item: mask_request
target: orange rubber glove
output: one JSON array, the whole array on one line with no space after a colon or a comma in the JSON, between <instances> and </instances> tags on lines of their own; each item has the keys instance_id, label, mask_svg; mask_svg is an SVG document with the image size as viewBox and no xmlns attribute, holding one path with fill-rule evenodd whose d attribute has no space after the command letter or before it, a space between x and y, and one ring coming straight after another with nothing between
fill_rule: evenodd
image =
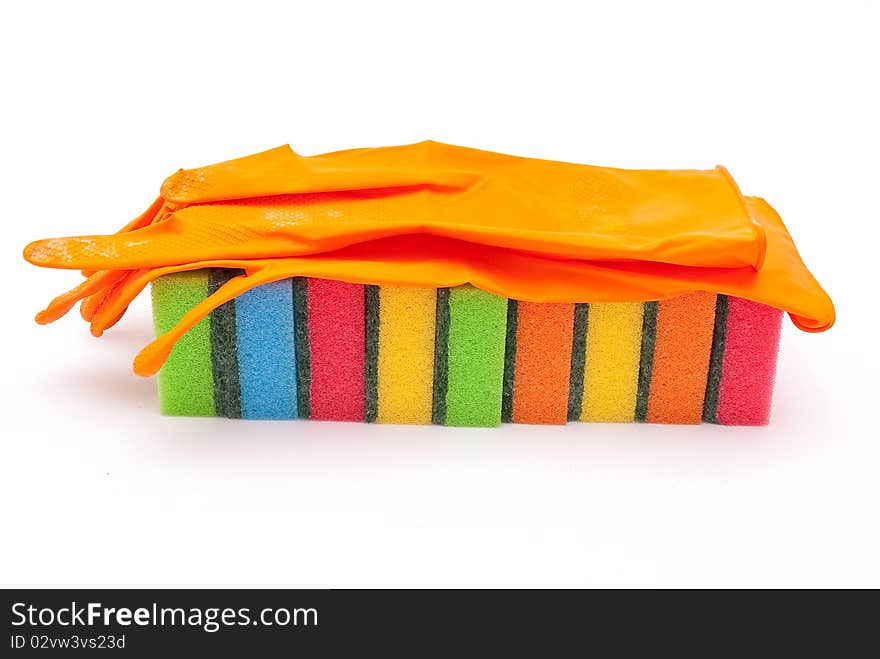
<instances>
[{"instance_id":1,"label":"orange rubber glove","mask_svg":"<svg viewBox=\"0 0 880 659\"><path fill-rule=\"evenodd\" d=\"M708 171L631 171L521 158L428 142L402 147L358 150L307 159L284 146L253 156L173 175L162 186L162 197L173 211L166 220L110 236L90 236L40 241L28 247L28 258L36 264L62 268L133 269L220 258L275 258L327 252L356 243L397 235L424 233L488 245L530 251L555 257L597 260L641 260L702 267L760 266L764 248L761 230L749 216L737 187L722 168Z\"/></svg>"}]
</instances>

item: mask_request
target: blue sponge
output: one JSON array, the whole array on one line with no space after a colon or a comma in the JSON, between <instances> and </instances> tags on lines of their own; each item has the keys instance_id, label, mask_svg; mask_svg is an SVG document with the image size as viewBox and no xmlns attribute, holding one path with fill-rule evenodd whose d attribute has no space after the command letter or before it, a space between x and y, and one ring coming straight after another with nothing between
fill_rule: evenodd
<instances>
[{"instance_id":1,"label":"blue sponge","mask_svg":"<svg viewBox=\"0 0 880 659\"><path fill-rule=\"evenodd\" d=\"M242 417L254 419L290 419L298 416L296 382L294 320L292 280L288 279L259 286L243 294L236 299L236 310L238 353L240 376Z\"/></svg>"}]
</instances>

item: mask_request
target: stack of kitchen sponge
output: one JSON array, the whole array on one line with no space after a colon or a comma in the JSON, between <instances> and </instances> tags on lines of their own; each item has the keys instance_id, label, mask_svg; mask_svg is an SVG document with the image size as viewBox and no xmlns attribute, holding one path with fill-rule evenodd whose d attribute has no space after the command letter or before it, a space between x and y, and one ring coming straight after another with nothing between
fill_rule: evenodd
<instances>
[{"instance_id":1,"label":"stack of kitchen sponge","mask_svg":"<svg viewBox=\"0 0 880 659\"><path fill-rule=\"evenodd\" d=\"M562 424L568 420L616 422L759 424L768 423L782 314L776 309L743 299L698 291L662 301L606 303L536 303L506 299L468 285L441 289L362 285L315 278L296 278L262 285L219 307L178 341L158 377L163 414L276 419L298 418L491 427L501 422ZM165 275L152 284L156 333L170 329L189 309L240 271L213 269Z\"/></svg>"}]
</instances>

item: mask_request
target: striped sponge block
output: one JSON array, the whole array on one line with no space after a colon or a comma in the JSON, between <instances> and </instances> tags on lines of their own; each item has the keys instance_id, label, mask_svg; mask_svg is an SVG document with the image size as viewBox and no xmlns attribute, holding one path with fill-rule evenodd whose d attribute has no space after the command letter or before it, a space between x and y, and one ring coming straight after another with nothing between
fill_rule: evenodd
<instances>
[{"instance_id":1,"label":"striped sponge block","mask_svg":"<svg viewBox=\"0 0 880 659\"><path fill-rule=\"evenodd\" d=\"M695 424L703 421L726 425L760 425L768 423L783 312L756 302L698 291L663 301L577 304L537 303L504 299L468 285L436 289L362 285L314 278L295 278L259 286L218 308L189 331L177 344L157 377L163 414L261 419L315 419L460 426L493 426L500 423L561 424L571 421ZM215 269L166 275L153 282L152 297L156 334L169 330L191 308L240 271Z\"/></svg>"}]
</instances>

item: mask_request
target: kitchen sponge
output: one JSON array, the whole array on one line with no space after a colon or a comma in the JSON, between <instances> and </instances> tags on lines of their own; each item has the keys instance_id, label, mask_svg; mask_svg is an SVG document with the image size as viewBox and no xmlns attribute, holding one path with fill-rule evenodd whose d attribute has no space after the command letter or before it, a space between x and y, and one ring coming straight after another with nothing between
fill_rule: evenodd
<instances>
[{"instance_id":1,"label":"kitchen sponge","mask_svg":"<svg viewBox=\"0 0 880 659\"><path fill-rule=\"evenodd\" d=\"M376 374L377 422L384 423L430 424L432 419L433 376L435 337L436 289L389 286L378 287L378 321L376 343Z\"/></svg>"},{"instance_id":2,"label":"kitchen sponge","mask_svg":"<svg viewBox=\"0 0 880 659\"><path fill-rule=\"evenodd\" d=\"M572 338L574 323L574 305L562 303L534 303L511 300L508 304L507 320L508 324L505 372L505 421L519 423L542 424L564 424L567 419L571 363Z\"/></svg>"},{"instance_id":3,"label":"kitchen sponge","mask_svg":"<svg viewBox=\"0 0 880 659\"><path fill-rule=\"evenodd\" d=\"M448 298L448 336L446 350L446 387L444 424L449 425L480 426L494 426L501 422L501 401L503 382L507 311L507 300L469 285L451 288Z\"/></svg>"},{"instance_id":4,"label":"kitchen sponge","mask_svg":"<svg viewBox=\"0 0 880 659\"><path fill-rule=\"evenodd\" d=\"M781 327L782 312L772 307L735 297L719 296L719 306L722 310L716 312L715 341L713 345L711 373L707 385L703 419L708 422L730 425L763 425L769 422L772 396Z\"/></svg>"},{"instance_id":5,"label":"kitchen sponge","mask_svg":"<svg viewBox=\"0 0 880 659\"><path fill-rule=\"evenodd\" d=\"M168 415L203 416L214 416L216 412L214 398L214 382L211 349L211 319L207 317L202 319L176 343L168 359L158 374L158 384L161 412ZM157 335L169 330L177 324L186 312L207 297L209 274L205 269L178 273L157 279L152 285L152 300L154 312L154 324Z\"/></svg>"}]
</instances>

